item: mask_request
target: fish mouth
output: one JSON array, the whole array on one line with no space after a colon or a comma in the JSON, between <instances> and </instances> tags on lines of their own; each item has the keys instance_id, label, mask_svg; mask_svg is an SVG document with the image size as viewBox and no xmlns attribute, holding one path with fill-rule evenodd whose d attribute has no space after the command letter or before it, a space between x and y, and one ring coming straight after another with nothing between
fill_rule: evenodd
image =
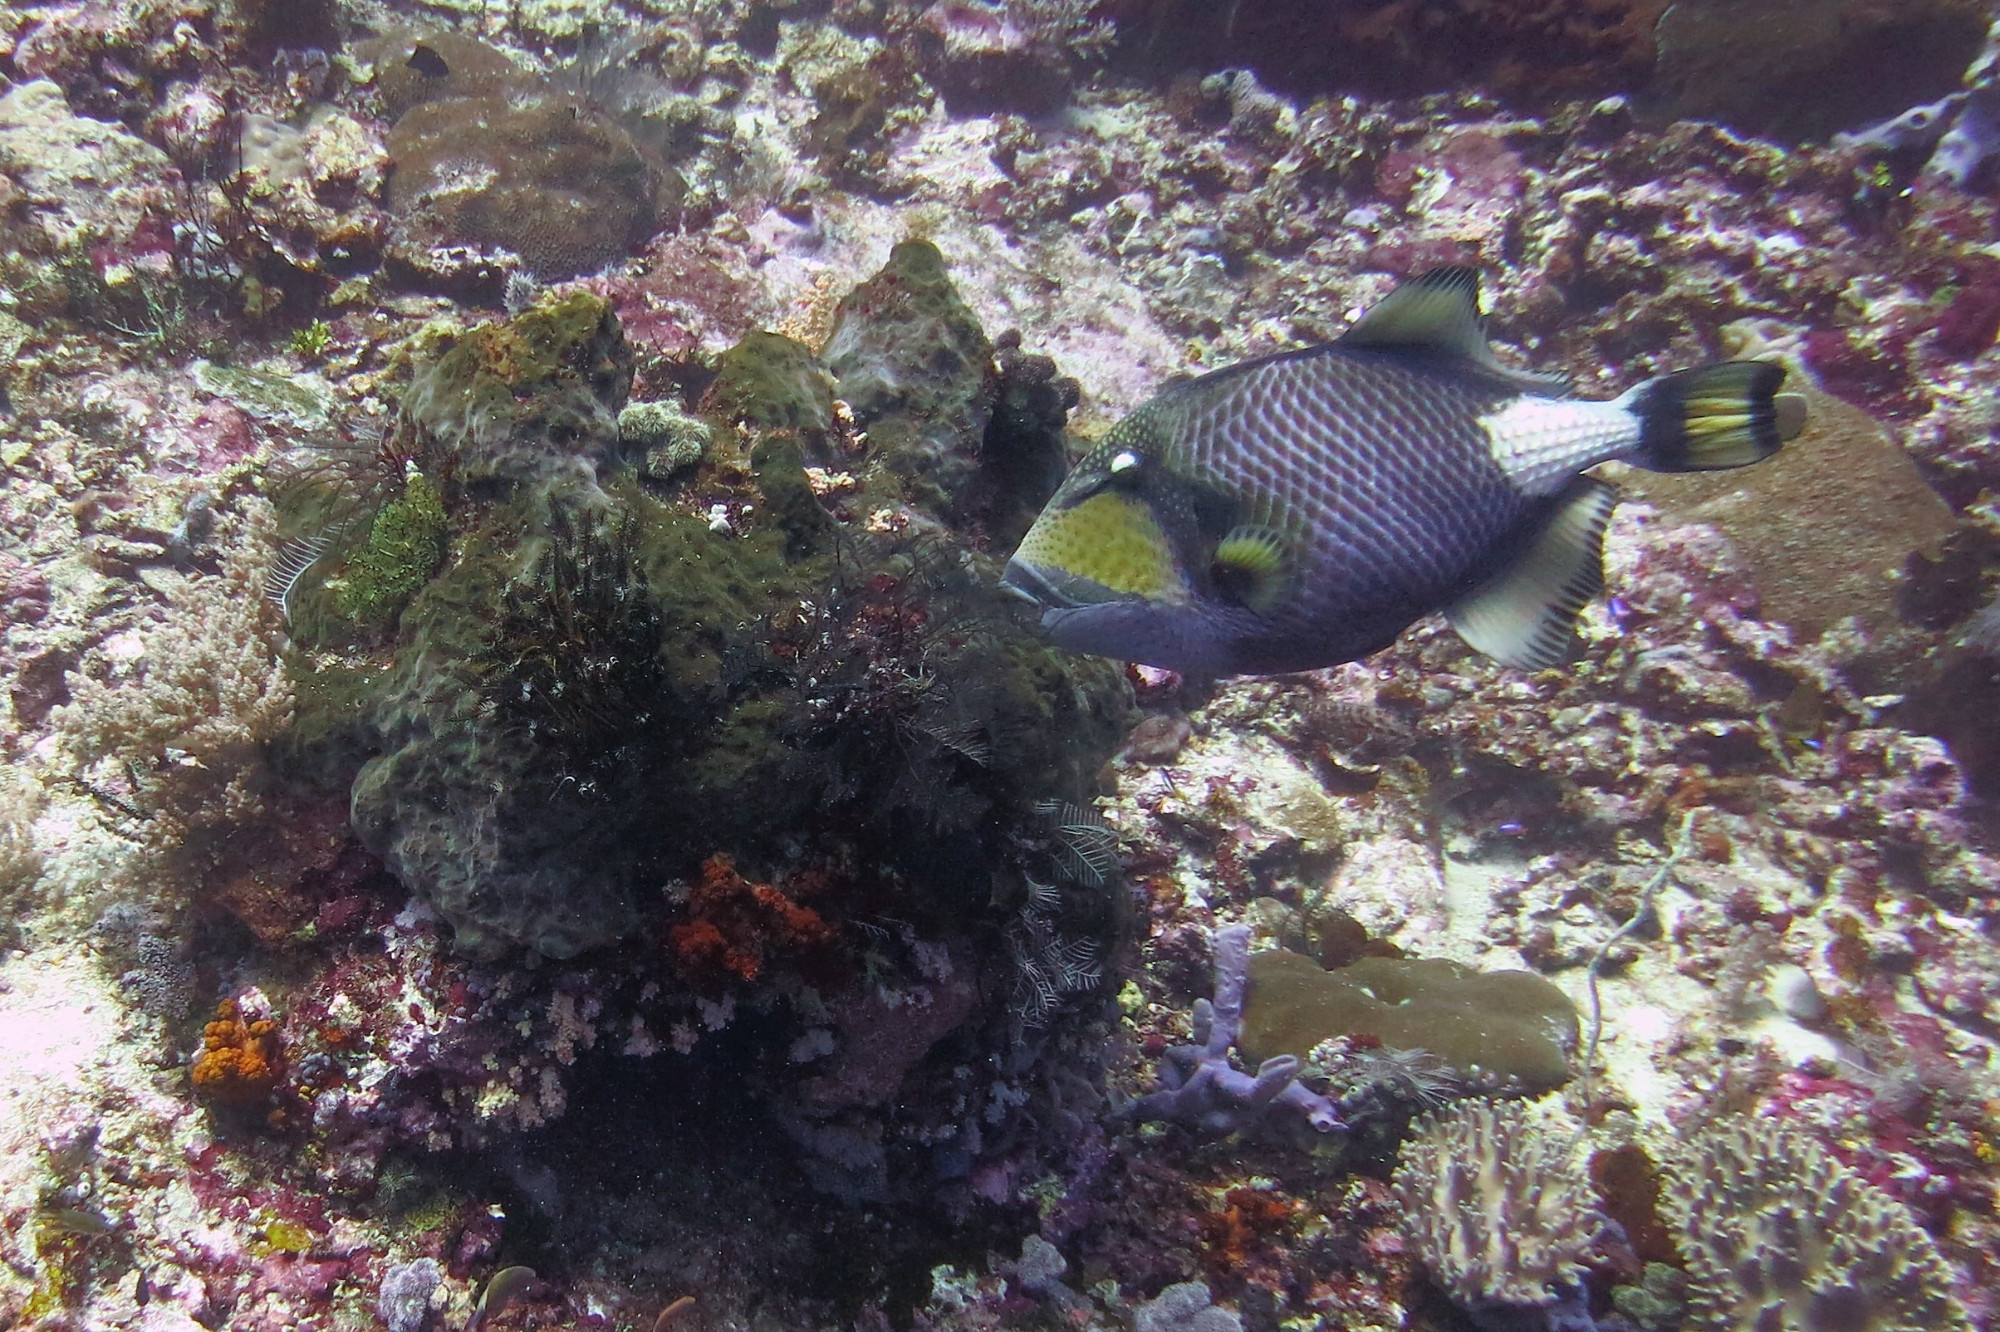
<instances>
[{"instance_id":1,"label":"fish mouth","mask_svg":"<svg viewBox=\"0 0 2000 1332\"><path fill-rule=\"evenodd\" d=\"M1105 589L1091 581L1063 571L1021 561L1017 558L1009 560L999 584L1005 591L1044 611L1072 609L1099 603L1105 599ZM1078 595L1093 588L1097 595Z\"/></svg>"}]
</instances>

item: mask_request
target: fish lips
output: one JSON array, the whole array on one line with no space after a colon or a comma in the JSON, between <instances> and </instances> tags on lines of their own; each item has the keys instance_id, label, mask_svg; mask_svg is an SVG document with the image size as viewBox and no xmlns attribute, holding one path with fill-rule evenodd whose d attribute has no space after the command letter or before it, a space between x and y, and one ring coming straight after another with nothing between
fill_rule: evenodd
<instances>
[{"instance_id":1,"label":"fish lips","mask_svg":"<svg viewBox=\"0 0 2000 1332\"><path fill-rule=\"evenodd\" d=\"M1028 563L1016 558L1007 563L1001 579L1001 587L1006 591L1045 611L1074 608L1102 603L1115 595L1101 585L1059 569Z\"/></svg>"},{"instance_id":2,"label":"fish lips","mask_svg":"<svg viewBox=\"0 0 2000 1332\"><path fill-rule=\"evenodd\" d=\"M1042 634L1053 645L1064 650L1196 673L1216 673L1226 668L1215 646L1185 622L1185 616L1142 599L1112 591L1095 582L1063 571L1014 559L1009 562L1001 580L1002 588L1039 609Z\"/></svg>"}]
</instances>

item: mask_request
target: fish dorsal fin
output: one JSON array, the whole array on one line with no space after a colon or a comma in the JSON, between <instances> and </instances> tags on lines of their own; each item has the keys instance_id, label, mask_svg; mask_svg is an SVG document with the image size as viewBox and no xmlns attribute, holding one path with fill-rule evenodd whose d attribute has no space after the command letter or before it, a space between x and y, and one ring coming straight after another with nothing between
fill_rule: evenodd
<instances>
[{"instance_id":1,"label":"fish dorsal fin","mask_svg":"<svg viewBox=\"0 0 2000 1332\"><path fill-rule=\"evenodd\" d=\"M1340 345L1352 348L1417 351L1461 357L1522 390L1552 396L1567 393L1568 385L1564 378L1507 368L1494 356L1486 335L1484 318L1479 309L1479 271L1466 265L1437 267L1401 285L1367 312L1337 340Z\"/></svg>"},{"instance_id":2,"label":"fish dorsal fin","mask_svg":"<svg viewBox=\"0 0 2000 1332\"><path fill-rule=\"evenodd\" d=\"M1581 476L1565 488L1528 542L1507 566L1445 610L1453 629L1471 646L1504 665L1531 670L1551 667L1569 658L1577 614L1602 588L1602 539L1618 494L1611 486Z\"/></svg>"},{"instance_id":3,"label":"fish dorsal fin","mask_svg":"<svg viewBox=\"0 0 2000 1332\"><path fill-rule=\"evenodd\" d=\"M1350 347L1423 349L1490 361L1491 357L1479 307L1479 273L1469 266L1438 267L1402 284L1363 315L1338 341Z\"/></svg>"}]
</instances>

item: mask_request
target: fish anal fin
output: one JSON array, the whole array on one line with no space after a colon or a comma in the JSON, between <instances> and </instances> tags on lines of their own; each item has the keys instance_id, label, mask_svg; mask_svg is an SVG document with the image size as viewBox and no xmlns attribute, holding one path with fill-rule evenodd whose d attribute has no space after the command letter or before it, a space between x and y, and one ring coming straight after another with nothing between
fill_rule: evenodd
<instances>
[{"instance_id":1,"label":"fish anal fin","mask_svg":"<svg viewBox=\"0 0 2000 1332\"><path fill-rule=\"evenodd\" d=\"M1529 670L1554 666L1570 658L1577 614L1602 589L1602 538L1619 494L1615 489L1592 478L1578 477L1553 502L1539 526L1509 564L1445 610L1450 624L1466 643L1504 665Z\"/></svg>"}]
</instances>

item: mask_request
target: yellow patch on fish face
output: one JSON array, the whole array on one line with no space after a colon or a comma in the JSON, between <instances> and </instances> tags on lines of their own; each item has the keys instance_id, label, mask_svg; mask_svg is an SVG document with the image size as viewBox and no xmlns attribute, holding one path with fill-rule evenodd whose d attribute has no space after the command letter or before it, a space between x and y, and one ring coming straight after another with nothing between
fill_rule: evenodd
<instances>
[{"instance_id":1,"label":"yellow patch on fish face","mask_svg":"<svg viewBox=\"0 0 2000 1332\"><path fill-rule=\"evenodd\" d=\"M1245 524L1232 529L1216 547L1210 572L1219 595L1225 600L1263 614L1269 613L1286 591L1290 563L1287 543L1281 533L1270 527Z\"/></svg>"},{"instance_id":2,"label":"yellow patch on fish face","mask_svg":"<svg viewBox=\"0 0 2000 1332\"><path fill-rule=\"evenodd\" d=\"M1186 602L1191 589L1175 563L1170 541L1145 502L1121 491L1106 489L1096 493L1070 507L1046 509L1023 540L1014 557L1021 563L1087 580L1115 594L1176 603Z\"/></svg>"}]
</instances>

